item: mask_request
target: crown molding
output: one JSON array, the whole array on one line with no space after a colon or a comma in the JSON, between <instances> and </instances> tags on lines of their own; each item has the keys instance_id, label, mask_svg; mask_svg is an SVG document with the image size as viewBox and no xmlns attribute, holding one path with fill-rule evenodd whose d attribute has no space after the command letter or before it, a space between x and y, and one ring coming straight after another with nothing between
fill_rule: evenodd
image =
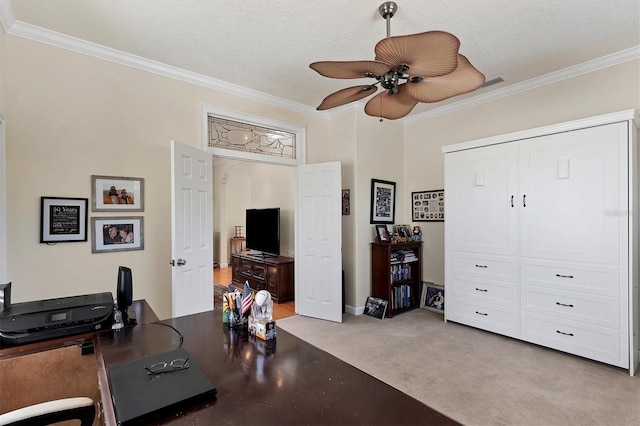
<instances>
[{"instance_id":1,"label":"crown molding","mask_svg":"<svg viewBox=\"0 0 640 426\"><path fill-rule=\"evenodd\" d=\"M303 114L319 116L315 108L224 81L216 79L168 65L163 63L107 47L19 21L14 21L6 33L16 36L39 42L123 65L188 83L271 105ZM328 118L324 113L322 118Z\"/></svg>"},{"instance_id":2,"label":"crown molding","mask_svg":"<svg viewBox=\"0 0 640 426\"><path fill-rule=\"evenodd\" d=\"M411 116L403 120L404 125L413 124L457 111L500 99L537 88L552 84L575 77L602 69L620 64L640 58L640 45L570 67L502 88L441 107L436 108L423 113Z\"/></svg>"},{"instance_id":3,"label":"crown molding","mask_svg":"<svg viewBox=\"0 0 640 426\"><path fill-rule=\"evenodd\" d=\"M327 111L318 111L312 107L234 84L195 73L145 58L52 31L16 20L13 13L9 0L0 0L0 22L8 34L47 44L170 78L288 110L326 120L333 120L355 111L361 111L365 104L364 102L356 102ZM522 82L456 102L399 120L395 122L404 126L413 124L503 98L605 68L640 58L640 45L631 48Z\"/></svg>"}]
</instances>

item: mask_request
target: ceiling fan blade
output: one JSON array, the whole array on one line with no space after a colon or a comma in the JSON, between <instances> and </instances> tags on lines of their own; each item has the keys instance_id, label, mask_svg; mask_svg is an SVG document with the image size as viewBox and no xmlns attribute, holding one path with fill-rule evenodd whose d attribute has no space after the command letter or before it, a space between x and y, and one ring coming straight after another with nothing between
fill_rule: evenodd
<instances>
[{"instance_id":1,"label":"ceiling fan blade","mask_svg":"<svg viewBox=\"0 0 640 426\"><path fill-rule=\"evenodd\" d=\"M433 77L428 77L419 82L413 83L407 83L407 91L409 95L418 101L428 103L437 102L458 95L476 90L485 83L485 76L474 67L465 56L459 54L459 64L455 71L443 76Z\"/></svg>"},{"instance_id":2,"label":"ceiling fan blade","mask_svg":"<svg viewBox=\"0 0 640 426\"><path fill-rule=\"evenodd\" d=\"M365 98L377 91L377 87L370 85L362 85L347 88L333 93L326 97L316 109L319 110L324 110L332 108Z\"/></svg>"},{"instance_id":3,"label":"ceiling fan blade","mask_svg":"<svg viewBox=\"0 0 640 426\"><path fill-rule=\"evenodd\" d=\"M407 83L396 86L398 87L398 92L394 94L390 94L388 90L377 95L367 102L364 110L367 115L384 118L391 120L397 119L405 116L410 113L418 102L407 93Z\"/></svg>"},{"instance_id":4,"label":"ceiling fan blade","mask_svg":"<svg viewBox=\"0 0 640 426\"><path fill-rule=\"evenodd\" d=\"M441 31L431 31L410 35L390 37L380 40L375 47L376 59L391 64L393 68L403 64L409 65L408 74L415 76L430 77L444 75L453 71L458 66L458 53L460 42L458 38L449 33Z\"/></svg>"},{"instance_id":5,"label":"ceiling fan blade","mask_svg":"<svg viewBox=\"0 0 640 426\"><path fill-rule=\"evenodd\" d=\"M367 61L330 61L314 62L308 66L325 77L347 79L362 78L368 77L367 73L378 76L383 75L391 69L391 66L383 62L366 60Z\"/></svg>"}]
</instances>

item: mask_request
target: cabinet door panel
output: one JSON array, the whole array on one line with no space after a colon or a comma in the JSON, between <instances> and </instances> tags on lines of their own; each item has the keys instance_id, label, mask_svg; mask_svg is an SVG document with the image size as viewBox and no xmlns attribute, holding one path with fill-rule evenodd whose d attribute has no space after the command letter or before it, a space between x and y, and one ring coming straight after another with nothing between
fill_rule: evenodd
<instances>
[{"instance_id":1,"label":"cabinet door panel","mask_svg":"<svg viewBox=\"0 0 640 426\"><path fill-rule=\"evenodd\" d=\"M626 220L621 213L628 209L622 204L627 190L626 177L625 149L626 127L622 124L614 124L535 138L521 145L519 154L520 194L519 204L520 216L521 256L561 260L615 264L620 262L621 239L626 233Z\"/></svg>"},{"instance_id":2,"label":"cabinet door panel","mask_svg":"<svg viewBox=\"0 0 640 426\"><path fill-rule=\"evenodd\" d=\"M517 184L517 151L515 146L506 145L478 149L449 154L445 157L446 183L445 203L447 238L450 250L479 253L505 255L517 255L517 208L511 204L512 196L515 204Z\"/></svg>"}]
</instances>

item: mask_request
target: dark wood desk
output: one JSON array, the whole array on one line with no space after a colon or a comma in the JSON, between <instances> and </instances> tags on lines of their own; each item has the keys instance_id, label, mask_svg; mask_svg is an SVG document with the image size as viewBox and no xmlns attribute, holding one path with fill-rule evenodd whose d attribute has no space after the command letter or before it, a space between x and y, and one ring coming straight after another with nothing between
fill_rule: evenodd
<instances>
[{"instance_id":1,"label":"dark wood desk","mask_svg":"<svg viewBox=\"0 0 640 426\"><path fill-rule=\"evenodd\" d=\"M206 403L193 404L168 416L153 420L157 424L297 424L385 424L457 424L456 422L397 390L325 352L278 328L275 344L242 336L222 324L220 309L203 313L162 321L177 328L184 337L183 347L217 387L218 393L215 399ZM115 332L104 332L96 337L96 351L103 363L99 376L106 424L115 424L105 368L107 366L175 349L179 346L180 336L171 328L154 324L141 324Z\"/></svg>"}]
</instances>

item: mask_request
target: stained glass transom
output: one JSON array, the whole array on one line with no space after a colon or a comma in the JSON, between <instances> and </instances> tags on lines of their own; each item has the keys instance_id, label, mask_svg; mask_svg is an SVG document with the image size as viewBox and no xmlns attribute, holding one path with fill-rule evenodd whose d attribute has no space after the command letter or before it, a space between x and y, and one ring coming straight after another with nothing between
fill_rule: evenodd
<instances>
[{"instance_id":1,"label":"stained glass transom","mask_svg":"<svg viewBox=\"0 0 640 426\"><path fill-rule=\"evenodd\" d=\"M280 130L209 116L208 121L208 146L214 148L220 148L247 152L293 159L296 159L296 134Z\"/></svg>"}]
</instances>

